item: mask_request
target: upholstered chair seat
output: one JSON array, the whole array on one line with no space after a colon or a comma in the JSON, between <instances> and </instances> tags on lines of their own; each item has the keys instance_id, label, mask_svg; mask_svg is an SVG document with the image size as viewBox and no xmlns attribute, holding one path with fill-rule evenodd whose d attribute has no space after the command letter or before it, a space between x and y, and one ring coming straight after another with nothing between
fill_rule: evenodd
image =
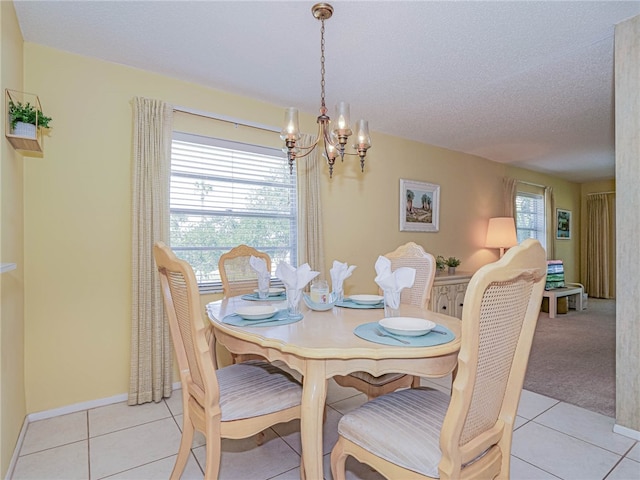
<instances>
[{"instance_id":1,"label":"upholstered chair seat","mask_svg":"<svg viewBox=\"0 0 640 480\"><path fill-rule=\"evenodd\" d=\"M407 389L396 392L392 395L384 395L366 403L339 423L338 431L340 435L374 455L414 472L431 477L438 477L438 465L442 456L439 445L440 433L445 415L450 401L450 396L437 390L422 388Z\"/></svg>"}]
</instances>

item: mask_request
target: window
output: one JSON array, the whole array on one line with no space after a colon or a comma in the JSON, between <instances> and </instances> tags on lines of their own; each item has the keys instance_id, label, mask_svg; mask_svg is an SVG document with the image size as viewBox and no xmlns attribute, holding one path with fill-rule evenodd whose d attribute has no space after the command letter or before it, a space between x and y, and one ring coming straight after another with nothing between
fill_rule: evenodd
<instances>
[{"instance_id":1,"label":"window","mask_svg":"<svg viewBox=\"0 0 640 480\"><path fill-rule=\"evenodd\" d=\"M177 255L192 265L202 292L222 292L218 263L220 255L240 244L246 244L271 255L273 271L281 260L295 266L297 262L297 193L295 172L291 175L286 157L280 150L199 136L174 132L171 159L170 202L170 244Z\"/></svg>"},{"instance_id":2,"label":"window","mask_svg":"<svg viewBox=\"0 0 640 480\"><path fill-rule=\"evenodd\" d=\"M518 192L516 196L516 227L518 244L528 238L538 239L546 250L546 230L545 213L544 196L532 193Z\"/></svg>"}]
</instances>

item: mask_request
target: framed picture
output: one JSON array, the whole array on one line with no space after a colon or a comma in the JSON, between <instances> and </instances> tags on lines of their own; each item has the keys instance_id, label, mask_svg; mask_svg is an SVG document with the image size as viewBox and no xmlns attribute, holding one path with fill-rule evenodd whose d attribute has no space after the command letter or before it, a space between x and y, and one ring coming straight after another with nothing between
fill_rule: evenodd
<instances>
[{"instance_id":1,"label":"framed picture","mask_svg":"<svg viewBox=\"0 0 640 480\"><path fill-rule=\"evenodd\" d=\"M440 185L410 180L400 179L400 231L429 232L439 232Z\"/></svg>"},{"instance_id":2,"label":"framed picture","mask_svg":"<svg viewBox=\"0 0 640 480\"><path fill-rule=\"evenodd\" d=\"M556 234L556 239L571 239L571 228L572 224L571 217L571 211L560 209L556 209L557 213Z\"/></svg>"}]
</instances>

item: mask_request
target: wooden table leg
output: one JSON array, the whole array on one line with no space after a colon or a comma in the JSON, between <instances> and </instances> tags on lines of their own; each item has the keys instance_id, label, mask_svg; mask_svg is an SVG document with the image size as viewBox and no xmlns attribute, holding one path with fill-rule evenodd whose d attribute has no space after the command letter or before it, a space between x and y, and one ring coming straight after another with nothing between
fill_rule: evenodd
<instances>
[{"instance_id":1,"label":"wooden table leg","mask_svg":"<svg viewBox=\"0 0 640 480\"><path fill-rule=\"evenodd\" d=\"M323 478L323 417L327 388L327 381L325 375L324 361L307 360L303 381L301 424L302 459L301 480L307 479L311 480Z\"/></svg>"}]
</instances>

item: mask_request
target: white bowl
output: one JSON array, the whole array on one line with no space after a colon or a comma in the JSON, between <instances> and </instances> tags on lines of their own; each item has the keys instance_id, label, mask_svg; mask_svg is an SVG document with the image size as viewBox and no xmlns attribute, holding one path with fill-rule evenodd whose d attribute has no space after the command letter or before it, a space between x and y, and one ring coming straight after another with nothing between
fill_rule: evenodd
<instances>
[{"instance_id":1,"label":"white bowl","mask_svg":"<svg viewBox=\"0 0 640 480\"><path fill-rule=\"evenodd\" d=\"M375 305L381 303L384 299L384 297L379 295L362 294L358 295L352 295L348 298L355 303L365 305Z\"/></svg>"},{"instance_id":2,"label":"white bowl","mask_svg":"<svg viewBox=\"0 0 640 480\"><path fill-rule=\"evenodd\" d=\"M436 323L425 319L409 317L389 317L379 320L379 325L389 332L393 334L405 336L419 336L424 335L436 327Z\"/></svg>"},{"instance_id":3,"label":"white bowl","mask_svg":"<svg viewBox=\"0 0 640 480\"><path fill-rule=\"evenodd\" d=\"M278 296L285 292L285 289L283 288L271 287L273 288L269 288L268 296ZM257 294L260 292L258 291L260 290L256 289L253 291Z\"/></svg>"},{"instance_id":4,"label":"white bowl","mask_svg":"<svg viewBox=\"0 0 640 480\"><path fill-rule=\"evenodd\" d=\"M234 312L241 317L246 320L260 320L270 318L276 314L277 310L274 306L268 305L260 305L258 306L245 306L237 308L238 309Z\"/></svg>"}]
</instances>

